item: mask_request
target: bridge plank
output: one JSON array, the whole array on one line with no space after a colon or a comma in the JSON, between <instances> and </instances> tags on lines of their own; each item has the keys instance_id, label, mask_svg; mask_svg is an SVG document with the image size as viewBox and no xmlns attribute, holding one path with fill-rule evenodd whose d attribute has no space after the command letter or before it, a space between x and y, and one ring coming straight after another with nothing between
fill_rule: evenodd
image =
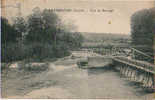
<instances>
[{"instance_id":1,"label":"bridge plank","mask_svg":"<svg viewBox=\"0 0 155 100\"><path fill-rule=\"evenodd\" d=\"M121 60L118 59L113 57L112 59L119 62L130 65L131 67L135 67L139 69L143 70L147 72L151 72L149 73L155 74L155 71L149 70L151 69L147 69L145 68L134 64Z\"/></svg>"}]
</instances>

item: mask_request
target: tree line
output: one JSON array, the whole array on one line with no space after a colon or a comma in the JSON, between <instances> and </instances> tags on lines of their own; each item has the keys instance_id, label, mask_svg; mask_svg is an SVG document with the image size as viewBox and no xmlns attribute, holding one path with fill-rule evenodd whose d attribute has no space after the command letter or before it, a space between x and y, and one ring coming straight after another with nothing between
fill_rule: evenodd
<instances>
[{"instance_id":1,"label":"tree line","mask_svg":"<svg viewBox=\"0 0 155 100\"><path fill-rule=\"evenodd\" d=\"M83 37L80 33L76 32L71 32L74 26L75 25L66 26L68 25L64 24L59 16L51 10L49 9L39 10L41 9L37 7L32 10L32 13L25 18L21 17L16 17L12 24L10 24L6 18L1 17L2 33L1 35L2 39L1 41L2 45L2 62L7 62L20 60L27 59L36 59L41 60L45 58L55 58L62 57L66 56L70 54L70 51L75 49L80 48L83 41Z\"/></svg>"}]
</instances>

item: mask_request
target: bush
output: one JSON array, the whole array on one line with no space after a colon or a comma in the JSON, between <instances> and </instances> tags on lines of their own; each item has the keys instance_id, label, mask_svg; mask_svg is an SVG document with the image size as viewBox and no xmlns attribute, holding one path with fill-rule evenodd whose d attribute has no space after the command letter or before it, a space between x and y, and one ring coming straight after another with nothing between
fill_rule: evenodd
<instances>
[{"instance_id":1,"label":"bush","mask_svg":"<svg viewBox=\"0 0 155 100\"><path fill-rule=\"evenodd\" d=\"M41 61L46 58L46 59L51 58L58 58L62 57L67 56L70 54L68 50L67 46L63 45L63 43L60 44L60 43L55 47L52 46L52 45L45 43L47 44L40 43L24 44L23 45L15 43L9 43L11 44L6 45L8 46L2 45L2 62L10 62L19 60L30 59L35 59L35 61Z\"/></svg>"},{"instance_id":2,"label":"bush","mask_svg":"<svg viewBox=\"0 0 155 100\"><path fill-rule=\"evenodd\" d=\"M1 55L2 59L1 58L2 62L8 62L18 60L23 60L21 59L25 58L25 53L22 47L21 46L21 45L14 43L10 43L6 45L2 45L2 52L1 50L2 54L2 57Z\"/></svg>"},{"instance_id":3,"label":"bush","mask_svg":"<svg viewBox=\"0 0 155 100\"><path fill-rule=\"evenodd\" d=\"M69 56L70 55L69 48L64 42L59 42L53 49L54 55L56 58L60 58L65 56Z\"/></svg>"},{"instance_id":4,"label":"bush","mask_svg":"<svg viewBox=\"0 0 155 100\"><path fill-rule=\"evenodd\" d=\"M27 44L25 49L26 57L27 58L32 58L36 59L41 60L45 58L54 58L54 54L52 45L48 44L38 43L34 43L30 44Z\"/></svg>"}]
</instances>

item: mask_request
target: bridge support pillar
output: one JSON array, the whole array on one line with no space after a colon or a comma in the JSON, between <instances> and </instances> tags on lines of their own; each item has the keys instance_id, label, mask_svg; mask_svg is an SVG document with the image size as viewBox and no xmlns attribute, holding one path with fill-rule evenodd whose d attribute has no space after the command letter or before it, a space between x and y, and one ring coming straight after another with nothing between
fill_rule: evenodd
<instances>
[{"instance_id":1,"label":"bridge support pillar","mask_svg":"<svg viewBox=\"0 0 155 100\"><path fill-rule=\"evenodd\" d=\"M121 59L123 58L119 58L115 60L114 58L113 64L114 62L115 64L113 65L116 65L114 68L118 70L120 73L121 77L125 78L130 81L138 83L137 85L141 85L139 86L146 90L150 90L152 91L154 87L154 73L148 68L152 66L147 66L149 67L142 65L144 64L140 64L136 62L131 61L126 63L123 63L127 60L125 58L121 63Z\"/></svg>"},{"instance_id":2,"label":"bridge support pillar","mask_svg":"<svg viewBox=\"0 0 155 100\"><path fill-rule=\"evenodd\" d=\"M136 72L137 74L136 69L132 69L131 74L131 76L130 80L132 81L136 81L135 76L136 78Z\"/></svg>"}]
</instances>

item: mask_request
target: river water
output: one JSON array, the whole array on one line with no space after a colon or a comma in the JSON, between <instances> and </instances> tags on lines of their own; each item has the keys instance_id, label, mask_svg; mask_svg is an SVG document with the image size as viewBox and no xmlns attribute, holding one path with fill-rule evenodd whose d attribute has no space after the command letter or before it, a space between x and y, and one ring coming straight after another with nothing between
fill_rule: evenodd
<instances>
[{"instance_id":1,"label":"river water","mask_svg":"<svg viewBox=\"0 0 155 100\"><path fill-rule=\"evenodd\" d=\"M64 60L59 60L55 62L51 62L49 65L49 70L37 74L32 77L31 75L27 78L23 78L22 75L17 74L18 77L10 78L4 80L6 81L2 83L3 91L6 91L1 94L5 95L2 97L9 98L36 98L40 99L57 98L61 98L82 99L113 99L133 99L146 100L150 100L151 97L152 99L152 94L146 93L139 87L133 84L125 79L120 77L119 73L109 68L111 66L104 67L104 68L82 69L78 68L76 64L77 59L62 59ZM13 73L10 73L11 77Z\"/></svg>"}]
</instances>

